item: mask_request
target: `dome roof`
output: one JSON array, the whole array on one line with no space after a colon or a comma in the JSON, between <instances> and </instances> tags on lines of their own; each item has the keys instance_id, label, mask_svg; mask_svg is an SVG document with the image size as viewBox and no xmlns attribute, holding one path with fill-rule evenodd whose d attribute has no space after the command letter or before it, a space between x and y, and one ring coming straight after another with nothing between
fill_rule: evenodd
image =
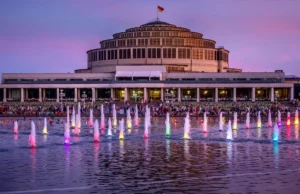
<instances>
[{"instance_id":1,"label":"dome roof","mask_svg":"<svg viewBox=\"0 0 300 194\"><path fill-rule=\"evenodd\" d=\"M152 21L145 24L141 25L141 27L146 26L162 26L160 25L166 26L170 26L177 27L175 25L171 24L168 23L163 21L157 20L153 21Z\"/></svg>"}]
</instances>

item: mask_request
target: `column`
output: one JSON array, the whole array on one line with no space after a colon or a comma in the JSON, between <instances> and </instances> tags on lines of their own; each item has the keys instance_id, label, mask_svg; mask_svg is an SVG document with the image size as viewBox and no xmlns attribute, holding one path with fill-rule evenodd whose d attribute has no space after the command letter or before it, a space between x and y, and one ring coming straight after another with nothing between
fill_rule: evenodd
<instances>
[{"instance_id":1,"label":"column","mask_svg":"<svg viewBox=\"0 0 300 194\"><path fill-rule=\"evenodd\" d=\"M255 92L255 88L252 88L252 102L255 102L255 97L256 99Z\"/></svg>"},{"instance_id":2,"label":"column","mask_svg":"<svg viewBox=\"0 0 300 194\"><path fill-rule=\"evenodd\" d=\"M29 89L25 88L25 99L28 99L28 90Z\"/></svg>"},{"instance_id":3,"label":"column","mask_svg":"<svg viewBox=\"0 0 300 194\"><path fill-rule=\"evenodd\" d=\"M81 99L80 92L80 88L77 88L77 100L80 100Z\"/></svg>"},{"instance_id":4,"label":"column","mask_svg":"<svg viewBox=\"0 0 300 194\"><path fill-rule=\"evenodd\" d=\"M147 88L144 88L144 102L147 101L148 101Z\"/></svg>"},{"instance_id":5,"label":"column","mask_svg":"<svg viewBox=\"0 0 300 194\"><path fill-rule=\"evenodd\" d=\"M7 93L7 89L5 88L3 88L3 102L7 102L7 97L6 99Z\"/></svg>"},{"instance_id":6,"label":"column","mask_svg":"<svg viewBox=\"0 0 300 194\"><path fill-rule=\"evenodd\" d=\"M164 101L164 90L165 89L161 88L161 101Z\"/></svg>"},{"instance_id":7,"label":"column","mask_svg":"<svg viewBox=\"0 0 300 194\"><path fill-rule=\"evenodd\" d=\"M233 88L233 102L234 102L238 101L236 99L236 88Z\"/></svg>"},{"instance_id":8,"label":"column","mask_svg":"<svg viewBox=\"0 0 300 194\"><path fill-rule=\"evenodd\" d=\"M218 102L218 88L215 88L215 102Z\"/></svg>"},{"instance_id":9,"label":"column","mask_svg":"<svg viewBox=\"0 0 300 194\"><path fill-rule=\"evenodd\" d=\"M290 100L293 100L294 98L294 87L291 87L290 90Z\"/></svg>"},{"instance_id":10,"label":"column","mask_svg":"<svg viewBox=\"0 0 300 194\"><path fill-rule=\"evenodd\" d=\"M178 95L178 101L181 102L181 88L178 88L177 97Z\"/></svg>"},{"instance_id":11,"label":"column","mask_svg":"<svg viewBox=\"0 0 300 194\"><path fill-rule=\"evenodd\" d=\"M59 93L59 88L57 88L56 91L56 99L57 97L56 102L59 102L59 96L60 98Z\"/></svg>"},{"instance_id":12,"label":"column","mask_svg":"<svg viewBox=\"0 0 300 194\"><path fill-rule=\"evenodd\" d=\"M274 88L272 86L271 91L271 102L274 102Z\"/></svg>"},{"instance_id":13,"label":"column","mask_svg":"<svg viewBox=\"0 0 300 194\"><path fill-rule=\"evenodd\" d=\"M24 88L21 88L21 102L24 102Z\"/></svg>"},{"instance_id":14,"label":"column","mask_svg":"<svg viewBox=\"0 0 300 194\"><path fill-rule=\"evenodd\" d=\"M110 91L111 97L111 99L114 99L114 89L113 88L109 89L112 91Z\"/></svg>"},{"instance_id":15,"label":"column","mask_svg":"<svg viewBox=\"0 0 300 194\"><path fill-rule=\"evenodd\" d=\"M78 100L77 88L74 88L74 102L77 102Z\"/></svg>"},{"instance_id":16,"label":"column","mask_svg":"<svg viewBox=\"0 0 300 194\"><path fill-rule=\"evenodd\" d=\"M39 88L39 102L42 102L42 90L43 89Z\"/></svg>"},{"instance_id":17,"label":"column","mask_svg":"<svg viewBox=\"0 0 300 194\"><path fill-rule=\"evenodd\" d=\"M42 89L43 91L42 99L46 98L46 89L44 88Z\"/></svg>"},{"instance_id":18,"label":"column","mask_svg":"<svg viewBox=\"0 0 300 194\"><path fill-rule=\"evenodd\" d=\"M126 88L124 88L124 101L127 101L128 99L128 89Z\"/></svg>"},{"instance_id":19,"label":"column","mask_svg":"<svg viewBox=\"0 0 300 194\"><path fill-rule=\"evenodd\" d=\"M197 88L197 102L200 102L200 90L201 89Z\"/></svg>"},{"instance_id":20,"label":"column","mask_svg":"<svg viewBox=\"0 0 300 194\"><path fill-rule=\"evenodd\" d=\"M95 102L95 88L92 88L92 102Z\"/></svg>"}]
</instances>

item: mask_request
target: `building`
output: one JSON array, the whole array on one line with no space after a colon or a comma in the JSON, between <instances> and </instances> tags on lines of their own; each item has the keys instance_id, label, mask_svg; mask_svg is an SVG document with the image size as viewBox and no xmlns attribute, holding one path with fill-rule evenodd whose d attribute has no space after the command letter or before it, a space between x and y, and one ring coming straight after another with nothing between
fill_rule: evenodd
<instances>
[{"instance_id":1,"label":"building","mask_svg":"<svg viewBox=\"0 0 300 194\"><path fill-rule=\"evenodd\" d=\"M137 27L128 29L124 32L114 34L113 39L101 41L100 48L87 51L87 69L75 70L75 73L32 74L28 73L24 74L8 73L2 74L2 82L0 86L0 101L6 102L13 101L57 101L77 101L82 100L95 102L111 99L122 101L126 100L135 101L143 99L149 100L203 101L261 101L290 100L294 99L294 84L286 82L284 71L268 72L244 72L240 69L229 67L229 51L221 47L216 48L215 41L203 38L202 34L164 22L157 20Z\"/></svg>"}]
</instances>

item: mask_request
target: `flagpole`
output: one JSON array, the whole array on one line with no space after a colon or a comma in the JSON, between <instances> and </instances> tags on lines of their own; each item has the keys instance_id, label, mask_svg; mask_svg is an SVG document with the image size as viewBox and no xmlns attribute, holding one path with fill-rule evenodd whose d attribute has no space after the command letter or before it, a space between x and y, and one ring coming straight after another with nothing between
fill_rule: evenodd
<instances>
[{"instance_id":1,"label":"flagpole","mask_svg":"<svg viewBox=\"0 0 300 194\"><path fill-rule=\"evenodd\" d=\"M157 10L157 22L159 20L158 15L158 7Z\"/></svg>"}]
</instances>

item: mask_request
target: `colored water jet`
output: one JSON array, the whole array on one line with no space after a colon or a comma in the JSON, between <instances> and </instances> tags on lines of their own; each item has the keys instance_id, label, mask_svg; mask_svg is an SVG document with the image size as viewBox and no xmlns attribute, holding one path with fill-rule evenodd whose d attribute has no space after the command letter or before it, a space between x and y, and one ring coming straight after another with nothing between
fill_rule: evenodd
<instances>
[{"instance_id":1,"label":"colored water jet","mask_svg":"<svg viewBox=\"0 0 300 194\"><path fill-rule=\"evenodd\" d=\"M113 121L113 126L116 127L117 125L117 116L115 104L113 104L112 107Z\"/></svg>"},{"instance_id":2,"label":"colored water jet","mask_svg":"<svg viewBox=\"0 0 300 194\"><path fill-rule=\"evenodd\" d=\"M144 124L144 138L148 138L149 136L149 124L147 119L145 117Z\"/></svg>"},{"instance_id":3,"label":"colored water jet","mask_svg":"<svg viewBox=\"0 0 300 194\"><path fill-rule=\"evenodd\" d=\"M71 122L71 126L74 128L76 124L75 122L77 121L75 121L76 119L76 118L74 106L73 105L72 115Z\"/></svg>"},{"instance_id":4,"label":"colored water jet","mask_svg":"<svg viewBox=\"0 0 300 194\"><path fill-rule=\"evenodd\" d=\"M131 129L132 127L131 111L130 110L132 109L128 108L126 112L127 114L127 128Z\"/></svg>"},{"instance_id":5,"label":"colored water jet","mask_svg":"<svg viewBox=\"0 0 300 194\"><path fill-rule=\"evenodd\" d=\"M78 104L78 115L77 113L78 117L78 127L80 130L81 126L81 105L79 101Z\"/></svg>"},{"instance_id":6,"label":"colored water jet","mask_svg":"<svg viewBox=\"0 0 300 194\"><path fill-rule=\"evenodd\" d=\"M101 106L101 110L100 108L101 112L100 125L101 129L104 129L105 127L105 121L104 108L102 103Z\"/></svg>"},{"instance_id":7,"label":"colored water jet","mask_svg":"<svg viewBox=\"0 0 300 194\"><path fill-rule=\"evenodd\" d=\"M71 140L70 135L70 128L68 123L66 122L64 126L65 130L64 135L64 144L68 145L72 143L71 142L70 138Z\"/></svg>"},{"instance_id":8,"label":"colored water jet","mask_svg":"<svg viewBox=\"0 0 300 194\"><path fill-rule=\"evenodd\" d=\"M219 119L219 130L222 131L223 131L223 112L220 112Z\"/></svg>"},{"instance_id":9,"label":"colored water jet","mask_svg":"<svg viewBox=\"0 0 300 194\"><path fill-rule=\"evenodd\" d=\"M111 119L109 116L108 123L108 130L107 134L108 136L112 136L112 124Z\"/></svg>"},{"instance_id":10,"label":"colored water jet","mask_svg":"<svg viewBox=\"0 0 300 194\"><path fill-rule=\"evenodd\" d=\"M31 125L31 132L29 136L29 140L28 143L29 141L29 146L32 147L36 147L36 130L34 122L32 120Z\"/></svg>"},{"instance_id":11,"label":"colored water jet","mask_svg":"<svg viewBox=\"0 0 300 194\"><path fill-rule=\"evenodd\" d=\"M271 117L271 111L269 108L268 115L268 125L270 128L273 124L272 123L272 117L271 119L272 115Z\"/></svg>"},{"instance_id":12,"label":"colored water jet","mask_svg":"<svg viewBox=\"0 0 300 194\"><path fill-rule=\"evenodd\" d=\"M191 138L190 135L190 119L188 111L185 118L184 129L184 137L182 138L186 139L190 139Z\"/></svg>"},{"instance_id":13,"label":"colored water jet","mask_svg":"<svg viewBox=\"0 0 300 194\"><path fill-rule=\"evenodd\" d=\"M90 109L89 122L89 127L93 127L93 111L94 110Z\"/></svg>"},{"instance_id":14,"label":"colored water jet","mask_svg":"<svg viewBox=\"0 0 300 194\"><path fill-rule=\"evenodd\" d=\"M298 108L295 112L295 117L294 124L297 125L299 124L299 121Z\"/></svg>"},{"instance_id":15,"label":"colored water jet","mask_svg":"<svg viewBox=\"0 0 300 194\"><path fill-rule=\"evenodd\" d=\"M281 113L282 112L278 111L278 118L277 123L278 127L281 127L281 123L282 125L281 120Z\"/></svg>"},{"instance_id":16,"label":"colored water jet","mask_svg":"<svg viewBox=\"0 0 300 194\"><path fill-rule=\"evenodd\" d=\"M13 129L15 134L19 133L18 132L18 122L16 121L14 121L14 128Z\"/></svg>"},{"instance_id":17,"label":"colored water jet","mask_svg":"<svg viewBox=\"0 0 300 194\"><path fill-rule=\"evenodd\" d=\"M278 141L279 139L279 128L276 122L273 129L273 141Z\"/></svg>"},{"instance_id":18,"label":"colored water jet","mask_svg":"<svg viewBox=\"0 0 300 194\"><path fill-rule=\"evenodd\" d=\"M246 117L246 128L249 129L250 127L250 114L251 113L247 112Z\"/></svg>"},{"instance_id":19,"label":"colored water jet","mask_svg":"<svg viewBox=\"0 0 300 194\"><path fill-rule=\"evenodd\" d=\"M100 142L100 139L99 126L98 120L95 120L94 127L94 142Z\"/></svg>"},{"instance_id":20,"label":"colored water jet","mask_svg":"<svg viewBox=\"0 0 300 194\"><path fill-rule=\"evenodd\" d=\"M66 121L69 126L70 124L70 117L69 112L70 114L69 110L69 106L67 106L67 113L66 117L67 115Z\"/></svg>"},{"instance_id":21,"label":"colored water jet","mask_svg":"<svg viewBox=\"0 0 300 194\"><path fill-rule=\"evenodd\" d=\"M287 115L286 125L288 126L292 125L291 124L290 112L288 112Z\"/></svg>"},{"instance_id":22,"label":"colored water jet","mask_svg":"<svg viewBox=\"0 0 300 194\"><path fill-rule=\"evenodd\" d=\"M262 127L261 116L261 114L259 110L258 113L258 118L257 123L257 127L260 128Z\"/></svg>"},{"instance_id":23,"label":"colored water jet","mask_svg":"<svg viewBox=\"0 0 300 194\"><path fill-rule=\"evenodd\" d=\"M124 119L121 119L119 122L119 139L124 139Z\"/></svg>"},{"instance_id":24,"label":"colored water jet","mask_svg":"<svg viewBox=\"0 0 300 194\"><path fill-rule=\"evenodd\" d=\"M80 118L78 114L76 116L75 122L75 126L74 133L75 135L79 135L80 131L80 122L79 124L80 120L79 122Z\"/></svg>"},{"instance_id":25,"label":"colored water jet","mask_svg":"<svg viewBox=\"0 0 300 194\"><path fill-rule=\"evenodd\" d=\"M232 133L232 131L231 120L228 121L227 129L227 133L226 136L227 134L226 139L229 140L233 140Z\"/></svg>"},{"instance_id":26,"label":"colored water jet","mask_svg":"<svg viewBox=\"0 0 300 194\"><path fill-rule=\"evenodd\" d=\"M236 130L237 128L237 112L234 112L234 116L233 125L233 129Z\"/></svg>"},{"instance_id":27,"label":"colored water jet","mask_svg":"<svg viewBox=\"0 0 300 194\"><path fill-rule=\"evenodd\" d=\"M203 125L203 132L207 132L207 117L206 112L204 112Z\"/></svg>"},{"instance_id":28,"label":"colored water jet","mask_svg":"<svg viewBox=\"0 0 300 194\"><path fill-rule=\"evenodd\" d=\"M170 119L169 111L168 113L167 111L165 123L166 131L166 136L170 136L171 132Z\"/></svg>"},{"instance_id":29,"label":"colored water jet","mask_svg":"<svg viewBox=\"0 0 300 194\"><path fill-rule=\"evenodd\" d=\"M47 134L48 133L47 128L47 120L48 119L44 118L44 125L43 130L43 134Z\"/></svg>"},{"instance_id":30,"label":"colored water jet","mask_svg":"<svg viewBox=\"0 0 300 194\"><path fill-rule=\"evenodd\" d=\"M138 124L138 107L136 104L135 109L134 122L134 123L137 128Z\"/></svg>"}]
</instances>

